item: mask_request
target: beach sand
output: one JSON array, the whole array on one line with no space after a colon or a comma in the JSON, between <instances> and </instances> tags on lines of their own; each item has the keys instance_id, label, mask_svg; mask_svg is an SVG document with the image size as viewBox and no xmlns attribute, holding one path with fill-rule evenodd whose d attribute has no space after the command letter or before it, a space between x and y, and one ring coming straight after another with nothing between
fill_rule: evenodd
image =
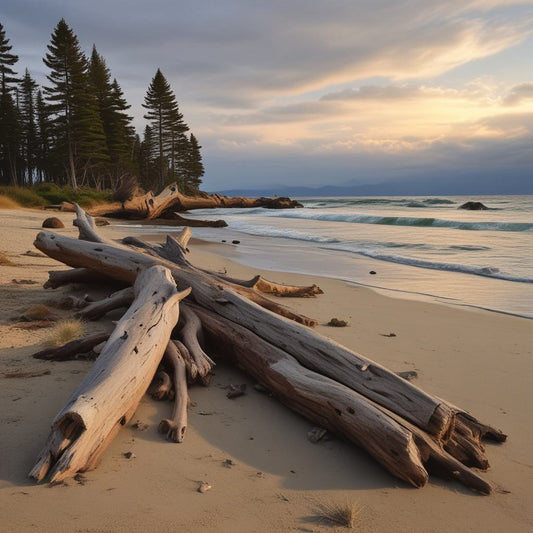
<instances>
[{"instance_id":1,"label":"beach sand","mask_svg":"<svg viewBox=\"0 0 533 533\"><path fill-rule=\"evenodd\" d=\"M194 386L190 391L189 426L184 444L167 443L157 432L157 423L171 412L171 403L143 399L132 421L148 424L146 431L124 426L106 452L98 469L54 487L36 484L26 477L47 437L51 421L92 364L84 361L54 362L36 361L30 356L41 348L47 329L23 330L17 320L31 305L60 299L69 289L43 290L48 270L67 268L51 259L25 255L49 212L21 210L0 210L0 250L15 264L0 266L0 427L0 531L13 532L197 532L225 532L346 531L320 518L319 506L326 501L359 505L356 530L367 532L533 532L533 449L531 377L533 373L533 329L531 320L485 311L396 298L331 279L254 270L216 254L222 245L192 243L191 262L216 271L226 269L231 276L249 278L258 272L275 281L292 284L318 283L326 293L315 299L289 299L282 303L319 321L318 331L396 371L416 370L416 385L472 412L476 417L507 432L510 440L502 445L487 444L491 469L482 475L496 487L492 496L484 497L432 476L426 488L414 489L389 475L365 453L337 439L312 444L306 437L313 425L268 396L253 389L253 380L220 363L209 387ZM247 394L231 401L226 398L228 384L248 383ZM51 372L39 377L8 379L4 373L18 370ZM111 328L116 313L99 322L86 324L87 333ZM67 226L57 232L76 236L72 214L58 213ZM115 239L127 233L127 229L104 227L101 234ZM349 321L347 328L334 328L324 325L333 317ZM201 480L213 487L204 495L196 491ZM135 457L128 459L122 454L132 451ZM53 311L67 317L69 311Z\"/></svg>"}]
</instances>

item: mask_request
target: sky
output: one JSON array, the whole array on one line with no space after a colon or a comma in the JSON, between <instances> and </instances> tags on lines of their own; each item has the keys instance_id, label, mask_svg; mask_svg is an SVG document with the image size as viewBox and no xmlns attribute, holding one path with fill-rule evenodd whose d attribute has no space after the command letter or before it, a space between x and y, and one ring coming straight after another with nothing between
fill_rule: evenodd
<instances>
[{"instance_id":1,"label":"sky","mask_svg":"<svg viewBox=\"0 0 533 533\"><path fill-rule=\"evenodd\" d=\"M211 2L117 0L82 2L62 0L1 0L0 18L15 53L19 55L18 70L26 68L42 85L48 72L42 61L56 23L63 17L78 37L82 48L89 54L94 43L124 91L140 133L144 128L142 101L155 71L160 68L174 91L186 122L201 143L205 166L203 189L260 188L268 184L308 186L389 183L411 180L426 184L469 180L474 188L491 180L513 192L533 192L533 0L219 0Z\"/></svg>"}]
</instances>

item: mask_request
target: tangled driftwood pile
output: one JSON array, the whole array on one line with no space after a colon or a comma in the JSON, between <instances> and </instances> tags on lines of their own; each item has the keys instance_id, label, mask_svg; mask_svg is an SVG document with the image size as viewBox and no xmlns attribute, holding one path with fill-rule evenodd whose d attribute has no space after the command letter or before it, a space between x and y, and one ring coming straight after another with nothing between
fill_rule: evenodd
<instances>
[{"instance_id":1,"label":"tangled driftwood pile","mask_svg":"<svg viewBox=\"0 0 533 533\"><path fill-rule=\"evenodd\" d=\"M426 484L430 473L458 481L480 493L489 494L492 488L475 470L489 468L481 439L485 437L502 443L506 437L502 432L482 423L463 410L425 392L380 365L312 331L316 321L293 312L265 293L281 296L313 297L321 292L318 287L292 287L275 284L258 277L245 282L193 267L185 257L191 230L185 229L175 238L168 236L165 244L155 246L130 237L118 244L99 237L92 218L76 205L79 240L45 231L38 234L34 246L49 256L71 266L72 270L51 272L48 286L55 287L73 282L92 282L106 278L131 285L96 303L79 302L81 317L96 319L112 309L129 307L109 338L96 336L35 355L44 358L65 358L79 351L81 341L85 351L105 341L97 361L52 423L52 431L30 475L39 481L47 477L56 482L95 467L103 451L119 430L129 420L154 377L158 380L157 397L175 397L172 417L161 422L160 429L171 441L182 442L187 428L187 385L197 381L206 384L217 358L226 357L268 389L286 405L315 423L362 447L395 476L418 488Z\"/></svg>"}]
</instances>

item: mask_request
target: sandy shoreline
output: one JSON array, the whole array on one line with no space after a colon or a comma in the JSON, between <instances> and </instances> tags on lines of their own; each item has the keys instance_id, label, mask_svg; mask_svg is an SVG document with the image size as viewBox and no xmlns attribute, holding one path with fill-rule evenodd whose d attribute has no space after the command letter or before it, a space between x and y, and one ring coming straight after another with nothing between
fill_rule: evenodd
<instances>
[{"instance_id":1,"label":"sandy shoreline","mask_svg":"<svg viewBox=\"0 0 533 533\"><path fill-rule=\"evenodd\" d=\"M31 304L57 298L67 290L44 291L48 270L65 268L48 258L25 256L48 213L34 210L0 210L0 252L6 253L15 266L0 266L0 292L3 310L0 321L0 373L18 369L51 370L49 375L23 379L0 378L2 438L0 442L0 531L211 531L215 532L344 531L316 518L320 501L355 502L362 506L358 531L390 532L498 531L533 531L533 480L530 377L533 371L532 320L495 313L390 297L364 288L325 278L317 280L326 293L316 299L291 300L286 303L299 312L318 319L318 331L396 371L417 370L417 385L462 407L509 434L509 441L501 446L488 444L491 469L482 475L497 488L491 497L480 497L453 483L447 483L433 477L426 488L414 490L392 477L364 453L338 440L311 444L306 435L312 425L268 396L253 390L252 381L236 371L220 364L209 388L195 387L190 392L192 403L187 438L182 445L167 443L157 433L157 422L171 410L171 405L144 398L134 418L150 425L144 432L125 426L108 450L98 470L87 473L85 485L70 479L67 486L35 486L26 476L47 436L51 420L92 363L82 362L47 363L30 358L39 349L46 330L29 331L17 328L12 318L21 315ZM191 245L191 262L248 279L260 271L243 266L217 254L218 244ZM315 277L266 271L266 278L285 283L304 284L318 282ZM225 399L226 385L247 382L249 394L233 401ZM67 226L58 232L75 236L71 214L59 214ZM348 328L331 328L324 325L333 316L349 321ZM127 228L103 228L101 233L113 238L127 234ZM202 479L214 487L204 495L195 491ZM102 322L86 326L92 332L107 326ZM129 461L121 454L130 450L137 456ZM15 284L11 280L32 280L34 284ZM235 463L230 469L222 464L227 458ZM382 336L394 332L396 337Z\"/></svg>"}]
</instances>

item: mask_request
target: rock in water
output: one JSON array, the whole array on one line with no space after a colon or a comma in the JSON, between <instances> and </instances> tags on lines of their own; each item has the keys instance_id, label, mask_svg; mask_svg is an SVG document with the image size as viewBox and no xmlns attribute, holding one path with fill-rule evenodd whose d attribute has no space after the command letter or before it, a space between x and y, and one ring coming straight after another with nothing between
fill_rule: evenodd
<instances>
[{"instance_id":1,"label":"rock in water","mask_svg":"<svg viewBox=\"0 0 533 533\"><path fill-rule=\"evenodd\" d=\"M44 228L63 228L65 227L63 223L59 218L55 217L49 217L43 221L42 226Z\"/></svg>"},{"instance_id":2,"label":"rock in water","mask_svg":"<svg viewBox=\"0 0 533 533\"><path fill-rule=\"evenodd\" d=\"M488 209L483 203L475 201L468 201L460 206L459 209L472 210L486 210Z\"/></svg>"}]
</instances>

